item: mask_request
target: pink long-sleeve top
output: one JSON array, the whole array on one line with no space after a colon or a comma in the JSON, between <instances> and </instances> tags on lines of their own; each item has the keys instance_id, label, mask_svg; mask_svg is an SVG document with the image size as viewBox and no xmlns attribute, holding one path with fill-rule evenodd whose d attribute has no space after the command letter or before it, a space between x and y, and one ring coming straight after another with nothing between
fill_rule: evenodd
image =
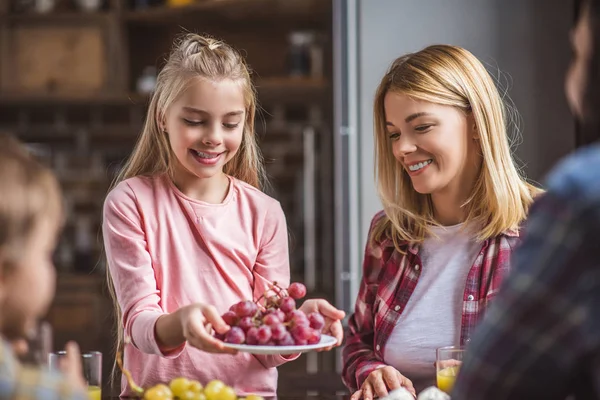
<instances>
[{"instance_id":1,"label":"pink long-sleeve top","mask_svg":"<svg viewBox=\"0 0 600 400\"><path fill-rule=\"evenodd\" d=\"M158 318L183 306L198 302L213 304L221 314L233 304L243 299L256 299L262 295L269 283L275 281L286 287L289 283L288 236L285 217L279 202L244 182L231 177L229 193L221 204L208 204L188 197L178 190L166 174L154 177L136 177L123 181L110 192L104 203L103 232L108 265L123 315L122 322L125 334L131 337L133 344L124 346L124 365L132 374L137 384L147 388L157 383L168 383L170 379L180 376L199 380L203 385L215 378L231 386L241 395L252 393L265 396L275 396L277 381L277 366L294 357L270 356L209 354L186 344L174 351L164 355L156 341L154 327ZM122 379L122 396L132 393L126 380Z\"/></svg>"}]
</instances>

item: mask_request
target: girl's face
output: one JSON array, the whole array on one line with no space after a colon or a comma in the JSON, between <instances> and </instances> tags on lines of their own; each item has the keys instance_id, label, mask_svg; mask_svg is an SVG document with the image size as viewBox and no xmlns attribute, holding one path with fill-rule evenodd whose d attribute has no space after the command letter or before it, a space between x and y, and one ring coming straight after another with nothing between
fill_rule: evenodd
<instances>
[{"instance_id":1,"label":"girl's face","mask_svg":"<svg viewBox=\"0 0 600 400\"><path fill-rule=\"evenodd\" d=\"M456 108L414 99L400 93L388 92L385 97L384 102L388 138L392 143L393 154L403 171L410 177L414 188L418 193L435 195L449 193L465 197L469 195L478 173L481 160L478 149L476 128L471 114L466 114Z\"/></svg>"},{"instance_id":2,"label":"girl's face","mask_svg":"<svg viewBox=\"0 0 600 400\"><path fill-rule=\"evenodd\" d=\"M166 113L165 128L168 135L171 147L180 166L181 170L193 177L201 179L206 179L222 174L224 165L234 157L242 142L246 112L243 91L239 83L231 80L210 81L205 79L199 79L184 92L173 104Z\"/></svg>"},{"instance_id":3,"label":"girl's face","mask_svg":"<svg viewBox=\"0 0 600 400\"><path fill-rule=\"evenodd\" d=\"M24 337L36 327L37 320L46 313L54 296L56 276L54 265L52 259L58 233L57 224L48 217L42 217L37 223L21 250L21 256L11 265L3 265L0 280L0 305L2 310L1 321L2 334L10 340Z\"/></svg>"}]
</instances>

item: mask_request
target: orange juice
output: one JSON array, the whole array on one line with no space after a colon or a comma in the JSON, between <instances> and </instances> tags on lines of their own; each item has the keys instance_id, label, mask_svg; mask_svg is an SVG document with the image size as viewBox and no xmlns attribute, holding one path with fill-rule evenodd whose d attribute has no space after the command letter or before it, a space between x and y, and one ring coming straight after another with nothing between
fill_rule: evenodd
<instances>
[{"instance_id":1,"label":"orange juice","mask_svg":"<svg viewBox=\"0 0 600 400\"><path fill-rule=\"evenodd\" d=\"M449 394L452 390L453 387L460 368L459 366L451 366L438 371L437 374L437 385L439 389Z\"/></svg>"},{"instance_id":2,"label":"orange juice","mask_svg":"<svg viewBox=\"0 0 600 400\"><path fill-rule=\"evenodd\" d=\"M97 386L88 386L88 396L89 400L101 400L101 388Z\"/></svg>"}]
</instances>

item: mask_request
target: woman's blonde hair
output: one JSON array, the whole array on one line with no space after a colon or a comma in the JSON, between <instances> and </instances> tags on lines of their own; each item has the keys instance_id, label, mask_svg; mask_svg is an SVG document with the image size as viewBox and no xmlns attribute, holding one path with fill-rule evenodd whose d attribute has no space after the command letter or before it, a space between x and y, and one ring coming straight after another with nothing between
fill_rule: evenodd
<instances>
[{"instance_id":1,"label":"woman's blonde hair","mask_svg":"<svg viewBox=\"0 0 600 400\"><path fill-rule=\"evenodd\" d=\"M431 197L415 191L408 174L400 168L392 152L392 145L387 135L384 102L387 92L400 93L415 99L457 108L466 113L472 113L478 131L483 163L472 192L464 206L467 224L473 222L482 227L478 234L478 239L485 240L510 230L518 230L520 224L526 217L533 198L540 190L525 181L519 172L512 158L507 131L508 113L494 81L480 61L466 49L448 45L432 45L418 52L402 56L394 61L378 86L374 104L374 131L377 187L386 216L375 223L372 239L378 242L384 238L392 239L395 247L400 251L404 244L421 243L429 233L429 227L437 224L434 218Z\"/></svg>"},{"instance_id":2,"label":"woman's blonde hair","mask_svg":"<svg viewBox=\"0 0 600 400\"><path fill-rule=\"evenodd\" d=\"M137 176L153 176L165 173L172 175L175 161L166 132L161 130L161 123L164 119L168 109L189 86L194 79L206 79L210 81L232 80L240 84L244 97L246 114L241 145L234 157L224 167L224 172L257 188L262 189L268 184L263 161L258 145L255 132L255 118L257 105L255 88L251 80L250 71L240 53L227 44L213 38L196 34L185 34L176 39L166 63L158 75L155 89L152 96L142 132L128 160L114 181L111 189L123 180ZM117 322L117 352L123 348L124 337L122 315L117 299L109 268L107 268L107 285L115 306ZM113 370L113 379L116 373L116 364Z\"/></svg>"}]
</instances>

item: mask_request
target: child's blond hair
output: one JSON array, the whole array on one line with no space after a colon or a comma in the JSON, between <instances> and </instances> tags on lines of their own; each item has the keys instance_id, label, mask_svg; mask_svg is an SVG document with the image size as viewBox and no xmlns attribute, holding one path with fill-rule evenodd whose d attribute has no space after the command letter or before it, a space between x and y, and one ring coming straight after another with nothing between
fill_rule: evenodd
<instances>
[{"instance_id":1,"label":"child's blond hair","mask_svg":"<svg viewBox=\"0 0 600 400\"><path fill-rule=\"evenodd\" d=\"M25 243L29 238L36 225L41 218L52 218L59 229L63 219L62 196L59 184L53 173L33 157L19 141L8 135L0 134L0 267L5 268L17 264Z\"/></svg>"}]
</instances>

